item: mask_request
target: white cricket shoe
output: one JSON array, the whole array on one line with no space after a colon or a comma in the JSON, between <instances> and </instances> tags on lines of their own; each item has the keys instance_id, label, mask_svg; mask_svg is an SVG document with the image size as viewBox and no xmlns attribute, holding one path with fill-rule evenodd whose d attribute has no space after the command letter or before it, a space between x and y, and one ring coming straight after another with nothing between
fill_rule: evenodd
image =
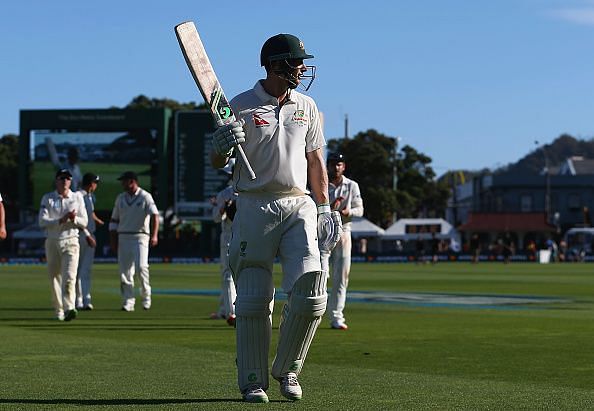
<instances>
[{"instance_id":1,"label":"white cricket shoe","mask_svg":"<svg viewBox=\"0 0 594 411\"><path fill-rule=\"evenodd\" d=\"M65 312L60 312L56 315L55 319L59 321L64 321L65 318L64 313Z\"/></svg>"},{"instance_id":2,"label":"white cricket shoe","mask_svg":"<svg viewBox=\"0 0 594 411\"><path fill-rule=\"evenodd\" d=\"M126 304L125 303L122 307L122 311L131 312L135 311L134 310L134 305Z\"/></svg>"},{"instance_id":3,"label":"white cricket shoe","mask_svg":"<svg viewBox=\"0 0 594 411\"><path fill-rule=\"evenodd\" d=\"M282 376L280 382L280 391L282 395L286 398L290 400L296 401L302 399L302 390L297 379L297 375L291 372Z\"/></svg>"},{"instance_id":4,"label":"white cricket shoe","mask_svg":"<svg viewBox=\"0 0 594 411\"><path fill-rule=\"evenodd\" d=\"M347 324L342 321L332 321L331 326L332 329L343 330L347 330L348 328Z\"/></svg>"},{"instance_id":5,"label":"white cricket shoe","mask_svg":"<svg viewBox=\"0 0 594 411\"><path fill-rule=\"evenodd\" d=\"M242 394L244 401L250 403L268 403L269 401L268 397L266 393L261 386L256 384L252 384L245 389Z\"/></svg>"}]
</instances>

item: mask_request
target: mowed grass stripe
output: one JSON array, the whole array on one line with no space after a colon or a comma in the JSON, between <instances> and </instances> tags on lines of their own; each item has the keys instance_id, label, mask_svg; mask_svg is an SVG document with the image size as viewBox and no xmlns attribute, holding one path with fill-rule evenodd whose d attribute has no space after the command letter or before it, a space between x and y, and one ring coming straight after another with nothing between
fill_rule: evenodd
<instances>
[{"instance_id":1,"label":"mowed grass stripe","mask_svg":"<svg viewBox=\"0 0 594 411\"><path fill-rule=\"evenodd\" d=\"M512 310L465 309L357 303L349 304L346 313L350 328L345 332L330 330L326 319L322 322L301 377L305 399L296 405L282 400L275 381L271 381L271 409L505 409L586 409L594 407L593 372L594 303L594 281L589 265L485 264L444 263L435 266L404 264L354 264L350 288L356 291L403 292L403 282L414 292L495 293L571 297L574 303ZM236 388L234 331L224 321L207 319L209 312L217 309L217 296L156 295L152 311L119 312L118 278L116 265L95 265L94 302L97 310L82 313L72 324L52 322L48 279L43 266L1 266L0 331L0 409L65 409L85 407L89 409L245 409ZM155 289L215 289L219 288L218 265L154 265L150 268ZM273 347L276 343L281 302L275 306ZM497 280L502 269L508 283Z\"/></svg>"}]
</instances>

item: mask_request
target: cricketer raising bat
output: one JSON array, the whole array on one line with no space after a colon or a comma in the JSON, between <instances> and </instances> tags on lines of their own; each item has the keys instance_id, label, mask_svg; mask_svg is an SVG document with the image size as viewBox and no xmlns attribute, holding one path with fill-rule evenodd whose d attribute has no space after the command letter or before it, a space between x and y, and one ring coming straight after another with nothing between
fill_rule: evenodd
<instances>
[{"instance_id":1,"label":"cricketer raising bat","mask_svg":"<svg viewBox=\"0 0 594 411\"><path fill-rule=\"evenodd\" d=\"M178 41L187 64L194 79L218 126L222 126L237 120L220 85L198 33L194 23L190 21L175 26L175 31ZM256 176L241 146L238 144L237 149L243 163L247 169L251 180L255 180Z\"/></svg>"}]
</instances>

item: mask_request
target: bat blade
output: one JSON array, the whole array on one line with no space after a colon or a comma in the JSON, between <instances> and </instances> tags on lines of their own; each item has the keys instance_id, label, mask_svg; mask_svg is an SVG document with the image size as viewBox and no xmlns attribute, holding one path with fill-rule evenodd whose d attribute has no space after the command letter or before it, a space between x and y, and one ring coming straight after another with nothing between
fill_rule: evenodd
<instances>
[{"instance_id":1,"label":"bat blade","mask_svg":"<svg viewBox=\"0 0 594 411\"><path fill-rule=\"evenodd\" d=\"M225 125L237 120L230 106L216 75L194 23L190 21L175 26L175 32L181 49L189 69L196 83L218 126ZM241 146L237 146L237 148L242 160L248 171L252 180L256 178L255 174L247 159Z\"/></svg>"}]
</instances>

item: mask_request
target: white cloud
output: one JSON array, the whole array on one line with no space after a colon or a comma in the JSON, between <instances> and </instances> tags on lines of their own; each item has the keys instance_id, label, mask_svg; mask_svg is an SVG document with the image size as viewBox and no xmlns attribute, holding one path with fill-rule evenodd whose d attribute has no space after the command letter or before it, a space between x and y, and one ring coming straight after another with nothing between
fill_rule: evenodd
<instances>
[{"instance_id":1,"label":"white cloud","mask_svg":"<svg viewBox=\"0 0 594 411\"><path fill-rule=\"evenodd\" d=\"M575 8L559 9L551 11L551 15L558 19L560 19L571 23L583 25L594 25L594 7L589 7L587 8Z\"/></svg>"}]
</instances>

